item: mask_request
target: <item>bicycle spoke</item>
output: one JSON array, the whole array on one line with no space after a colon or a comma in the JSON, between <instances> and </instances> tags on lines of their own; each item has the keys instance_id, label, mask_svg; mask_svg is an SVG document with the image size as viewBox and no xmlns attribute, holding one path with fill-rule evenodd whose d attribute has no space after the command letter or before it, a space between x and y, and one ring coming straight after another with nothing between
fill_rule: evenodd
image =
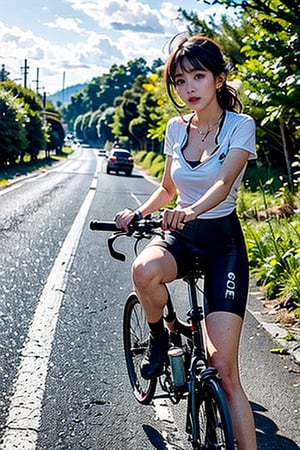
<instances>
[{"instance_id":1,"label":"bicycle spoke","mask_svg":"<svg viewBox=\"0 0 300 450\"><path fill-rule=\"evenodd\" d=\"M135 294L132 294L128 299L125 306L123 324L124 347L127 367L129 378L136 398L140 403L145 404L149 403L152 399L155 391L156 384L156 380L146 380L141 376L140 365L147 349L148 343L149 328L140 304Z\"/></svg>"}]
</instances>

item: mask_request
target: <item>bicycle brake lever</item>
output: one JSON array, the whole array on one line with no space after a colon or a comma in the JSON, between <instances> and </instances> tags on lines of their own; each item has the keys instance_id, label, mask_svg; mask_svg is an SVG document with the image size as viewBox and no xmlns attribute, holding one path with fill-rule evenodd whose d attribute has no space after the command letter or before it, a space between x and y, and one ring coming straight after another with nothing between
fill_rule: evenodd
<instances>
[{"instance_id":1,"label":"bicycle brake lever","mask_svg":"<svg viewBox=\"0 0 300 450\"><path fill-rule=\"evenodd\" d=\"M113 245L115 240L121 235L125 235L127 234L122 231L118 232L116 232L108 238L108 243L109 251L111 255L113 258L123 262L126 260L126 256L122 253L119 252L115 250Z\"/></svg>"}]
</instances>

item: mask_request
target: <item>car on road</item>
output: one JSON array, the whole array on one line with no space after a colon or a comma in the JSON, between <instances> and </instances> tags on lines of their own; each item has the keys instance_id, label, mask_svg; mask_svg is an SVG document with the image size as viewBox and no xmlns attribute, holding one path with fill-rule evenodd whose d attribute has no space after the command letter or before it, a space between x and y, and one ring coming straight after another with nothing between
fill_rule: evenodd
<instances>
[{"instance_id":1,"label":"car on road","mask_svg":"<svg viewBox=\"0 0 300 450\"><path fill-rule=\"evenodd\" d=\"M125 172L129 176L131 175L133 170L134 164L134 159L130 152L126 149L116 148L111 150L107 156L107 160L106 171L108 174L113 171L117 173L121 172Z\"/></svg>"}]
</instances>

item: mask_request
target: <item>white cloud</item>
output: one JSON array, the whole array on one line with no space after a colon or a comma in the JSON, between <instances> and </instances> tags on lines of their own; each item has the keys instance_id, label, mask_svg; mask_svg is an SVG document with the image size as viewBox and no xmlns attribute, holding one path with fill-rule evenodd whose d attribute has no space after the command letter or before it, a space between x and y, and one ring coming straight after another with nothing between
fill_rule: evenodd
<instances>
[{"instance_id":1,"label":"white cloud","mask_svg":"<svg viewBox=\"0 0 300 450\"><path fill-rule=\"evenodd\" d=\"M85 34L85 32L79 25L83 22L78 18L69 18L57 17L54 22L46 22L45 25L51 28L56 28L68 31L72 31L79 34Z\"/></svg>"},{"instance_id":2,"label":"white cloud","mask_svg":"<svg viewBox=\"0 0 300 450\"><path fill-rule=\"evenodd\" d=\"M81 0L66 0L71 4L74 9L82 12L96 21L102 28L118 30L141 31L152 33L163 33L164 31L160 20L160 16L158 11L154 9L149 5L135 0L128 1L124 0L108 0L97 3L91 1Z\"/></svg>"},{"instance_id":3,"label":"white cloud","mask_svg":"<svg viewBox=\"0 0 300 450\"><path fill-rule=\"evenodd\" d=\"M165 58L163 51L164 44L173 35L185 29L186 24L178 19L178 7L175 2L155 0L151 1L131 0L53 0L53 3L42 6L37 2L32 3L30 14L23 18L22 14L7 17L14 26L5 24L5 12L1 11L0 33L0 62L5 64L8 70L13 73L12 78L17 78L26 57L30 68L28 76L29 81L36 78L36 68L40 69L40 82L51 93L61 88L62 72L66 72L66 86L87 81L108 71L112 64L125 64L132 59L143 57L149 65L157 58ZM199 12L200 8L196 0L186 0L183 7L189 10L192 4ZM23 0L10 0L17 4L23 5Z\"/></svg>"}]
</instances>

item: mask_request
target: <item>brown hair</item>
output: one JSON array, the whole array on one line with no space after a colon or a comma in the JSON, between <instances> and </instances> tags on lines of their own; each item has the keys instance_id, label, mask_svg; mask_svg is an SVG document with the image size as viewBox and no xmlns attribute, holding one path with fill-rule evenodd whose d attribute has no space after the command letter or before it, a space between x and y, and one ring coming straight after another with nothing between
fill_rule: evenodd
<instances>
[{"instance_id":1,"label":"brown hair","mask_svg":"<svg viewBox=\"0 0 300 450\"><path fill-rule=\"evenodd\" d=\"M207 70L212 72L215 77L224 72L226 76L228 72L228 67L224 60L220 47L210 38L198 35L194 36L188 36L186 35L179 40L177 40L175 45L171 51L169 58L166 65L164 74L167 91L171 100L176 107L181 109L185 106L178 103L175 94L175 75L177 67L180 66L183 71L190 71L187 67L187 61L195 70ZM217 99L221 108L225 110L240 112L242 111L242 104L238 98L236 90L230 86L225 81L220 89L217 90Z\"/></svg>"}]
</instances>

